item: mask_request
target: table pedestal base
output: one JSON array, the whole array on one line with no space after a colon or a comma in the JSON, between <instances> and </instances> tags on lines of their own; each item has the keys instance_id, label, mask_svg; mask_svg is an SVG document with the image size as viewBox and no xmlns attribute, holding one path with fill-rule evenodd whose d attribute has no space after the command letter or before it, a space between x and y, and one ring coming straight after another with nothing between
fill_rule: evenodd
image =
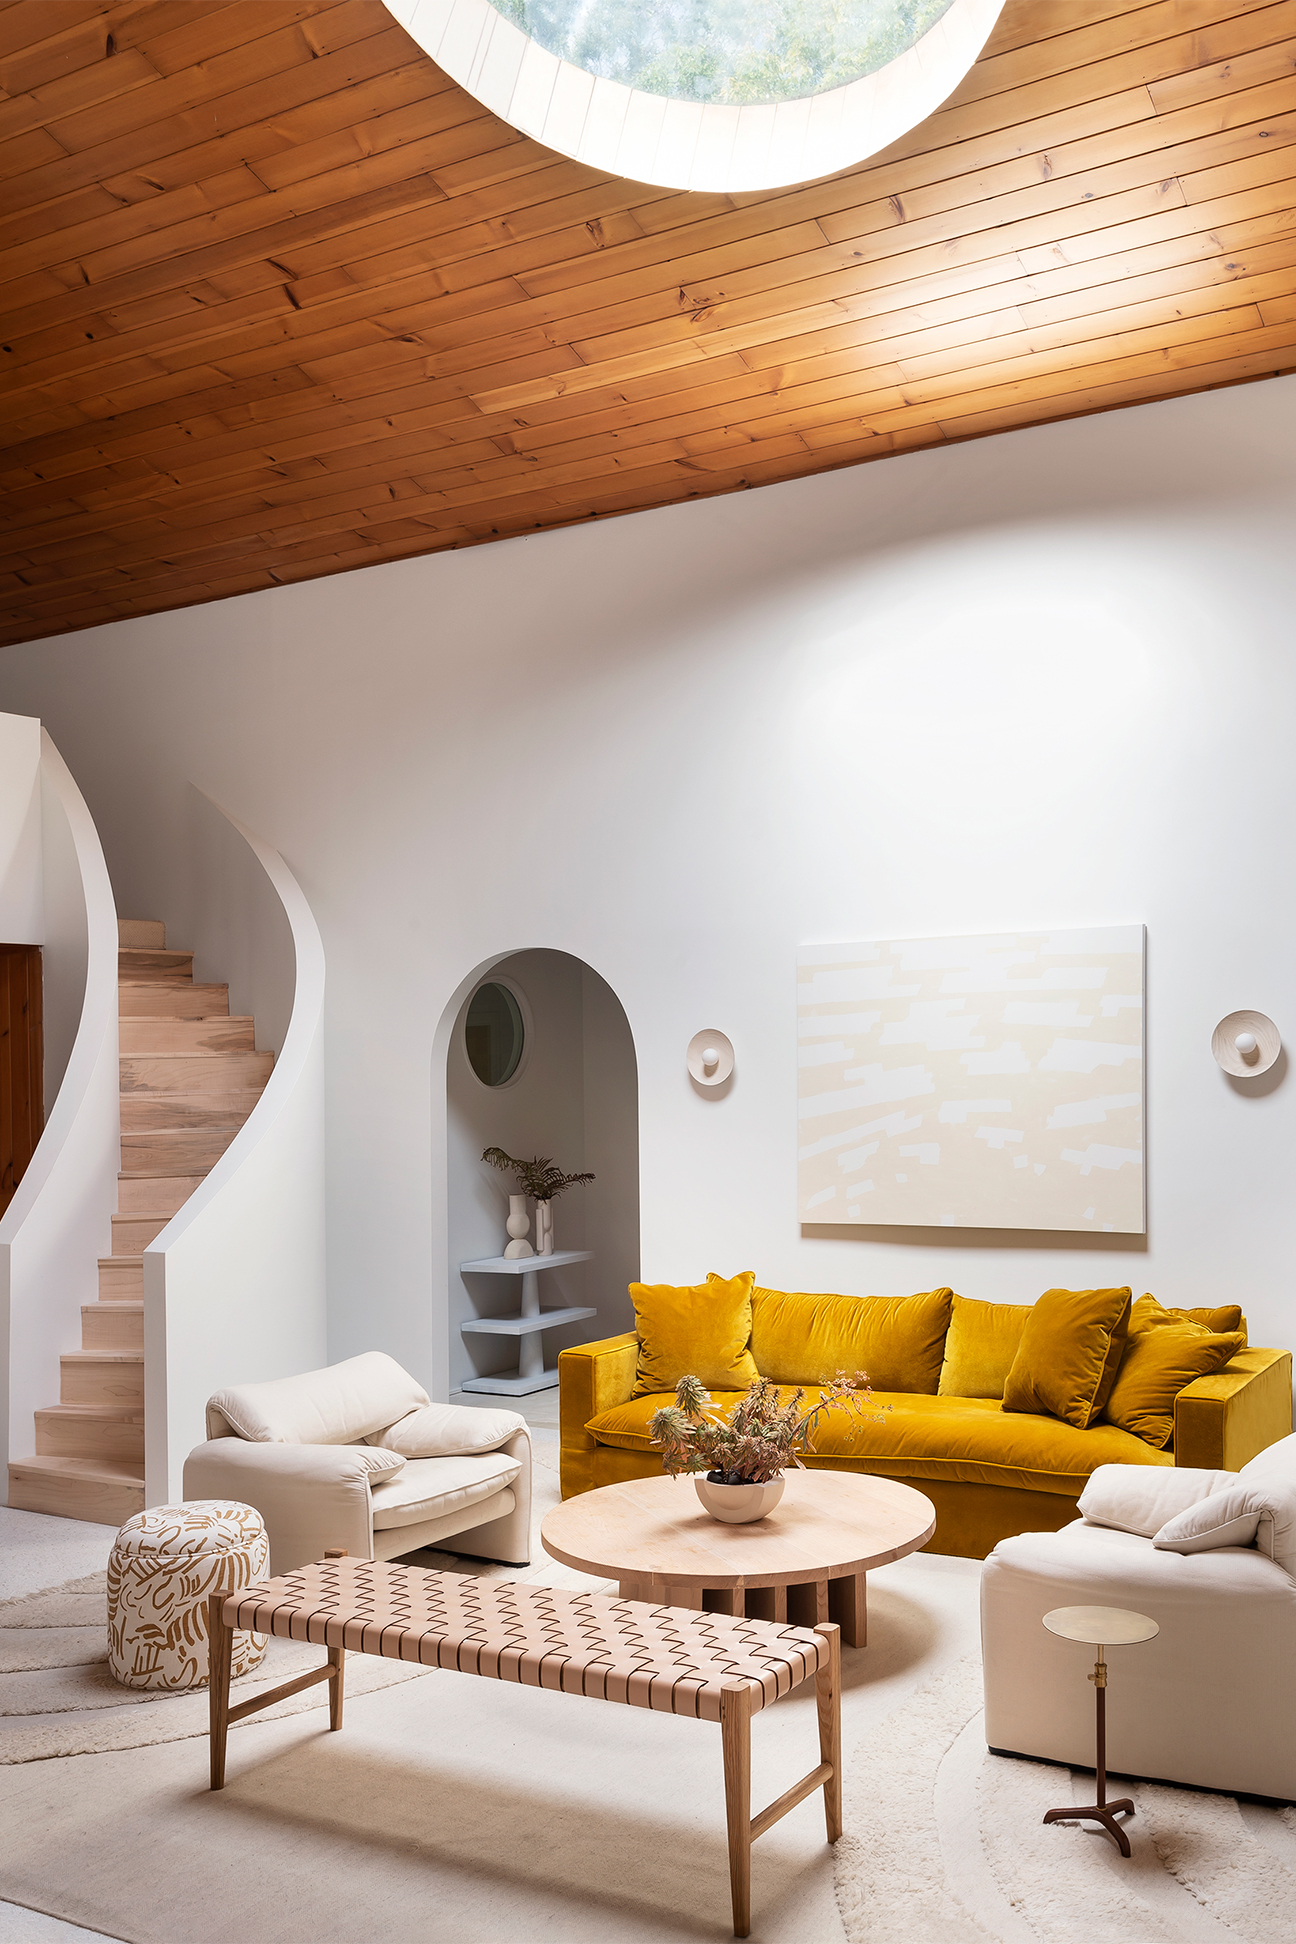
<instances>
[{"instance_id":1,"label":"table pedestal base","mask_svg":"<svg viewBox=\"0 0 1296 1944\"><path fill-rule=\"evenodd\" d=\"M831 1621L840 1627L843 1645L862 1648L867 1644L866 1575L862 1573L838 1578L825 1578L765 1587L716 1587L643 1577L619 1579L620 1598L811 1628Z\"/></svg>"},{"instance_id":2,"label":"table pedestal base","mask_svg":"<svg viewBox=\"0 0 1296 1944\"><path fill-rule=\"evenodd\" d=\"M1047 1825L1058 1821L1091 1820L1101 1823L1116 1842L1122 1855L1128 1858L1131 1854L1130 1843L1124 1830L1116 1819L1121 1814L1132 1816L1136 1813L1132 1799L1124 1798L1109 1803L1106 1799L1106 1738L1105 1705L1107 1667L1100 1655L1093 1674L1088 1677L1095 1685L1096 1707L1096 1804L1086 1807L1055 1808L1045 1813L1042 1821Z\"/></svg>"}]
</instances>

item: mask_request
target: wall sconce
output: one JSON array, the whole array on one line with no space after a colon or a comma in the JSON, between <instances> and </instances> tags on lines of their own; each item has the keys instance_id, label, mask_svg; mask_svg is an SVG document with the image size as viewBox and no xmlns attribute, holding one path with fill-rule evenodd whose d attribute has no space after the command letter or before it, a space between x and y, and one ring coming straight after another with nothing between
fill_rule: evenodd
<instances>
[{"instance_id":1,"label":"wall sconce","mask_svg":"<svg viewBox=\"0 0 1296 1944\"><path fill-rule=\"evenodd\" d=\"M734 1052L732 1044L726 1035L714 1029L707 1029L694 1035L688 1044L686 1062L689 1073L698 1085L709 1088L721 1086L734 1071Z\"/></svg>"},{"instance_id":2,"label":"wall sconce","mask_svg":"<svg viewBox=\"0 0 1296 1944\"><path fill-rule=\"evenodd\" d=\"M1214 1029L1211 1044L1213 1057L1225 1072L1236 1077L1255 1077L1268 1071L1275 1063L1281 1050L1281 1038L1275 1023L1262 1013L1244 1009L1227 1015Z\"/></svg>"}]
</instances>

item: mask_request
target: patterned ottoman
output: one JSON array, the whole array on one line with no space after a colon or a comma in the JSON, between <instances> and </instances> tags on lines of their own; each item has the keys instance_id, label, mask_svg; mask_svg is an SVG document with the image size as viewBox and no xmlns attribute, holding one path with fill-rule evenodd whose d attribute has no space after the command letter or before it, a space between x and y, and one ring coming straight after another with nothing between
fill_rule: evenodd
<instances>
[{"instance_id":1,"label":"patterned ottoman","mask_svg":"<svg viewBox=\"0 0 1296 1944\"><path fill-rule=\"evenodd\" d=\"M109 1663L116 1681L133 1688L180 1690L205 1686L208 1681L208 1595L217 1592L235 1593L269 1575L269 1544L262 1518L253 1507L230 1501L202 1500L150 1508L132 1517L117 1533L107 1572ZM266 1635L240 1630L234 1640L234 1675L246 1674L261 1662L266 1647Z\"/></svg>"}]
</instances>

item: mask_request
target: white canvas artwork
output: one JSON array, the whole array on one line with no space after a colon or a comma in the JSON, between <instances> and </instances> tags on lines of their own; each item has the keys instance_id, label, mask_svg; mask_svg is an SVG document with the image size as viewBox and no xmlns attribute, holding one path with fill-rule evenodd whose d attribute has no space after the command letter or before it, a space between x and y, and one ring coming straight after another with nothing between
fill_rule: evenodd
<instances>
[{"instance_id":1,"label":"white canvas artwork","mask_svg":"<svg viewBox=\"0 0 1296 1944\"><path fill-rule=\"evenodd\" d=\"M1143 1144L1144 929L1141 925L1086 930L804 946L798 954L798 1179L801 1223L1145 1232Z\"/></svg>"}]
</instances>

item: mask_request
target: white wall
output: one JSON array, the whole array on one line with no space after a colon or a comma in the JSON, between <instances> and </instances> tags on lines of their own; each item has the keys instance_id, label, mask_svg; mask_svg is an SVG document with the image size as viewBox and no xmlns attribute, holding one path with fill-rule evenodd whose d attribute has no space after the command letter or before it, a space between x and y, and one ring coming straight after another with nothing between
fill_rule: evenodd
<instances>
[{"instance_id":1,"label":"white wall","mask_svg":"<svg viewBox=\"0 0 1296 1944\"><path fill-rule=\"evenodd\" d=\"M971 1294L1027 1301L1047 1285L1127 1279L1171 1302L1243 1299L1257 1342L1291 1343L1288 1184L1296 1083L1228 1082L1210 1060L1210 1029L1231 1008L1257 1006L1296 1038L1286 847L1296 805L1290 540L1296 518L1296 381L1287 378L858 467L792 484L277 590L7 651L0 659L0 706L42 713L65 751L100 823L122 909L131 913L174 849L191 781L235 811L288 857L319 919L329 963L330 1355L379 1346L444 1385L446 1235L431 1194L438 1078L466 972L522 945L567 951L592 965L625 1005L639 1062L644 1275L683 1279L746 1267L796 1288L907 1291L947 1280ZM798 1229L795 1211L794 951L800 941L1140 921L1148 923L1149 1236L1126 1238ZM700 1099L684 1073L684 1044L701 1025L729 1032L738 1052L735 1084L723 1100Z\"/></svg>"}]
</instances>

